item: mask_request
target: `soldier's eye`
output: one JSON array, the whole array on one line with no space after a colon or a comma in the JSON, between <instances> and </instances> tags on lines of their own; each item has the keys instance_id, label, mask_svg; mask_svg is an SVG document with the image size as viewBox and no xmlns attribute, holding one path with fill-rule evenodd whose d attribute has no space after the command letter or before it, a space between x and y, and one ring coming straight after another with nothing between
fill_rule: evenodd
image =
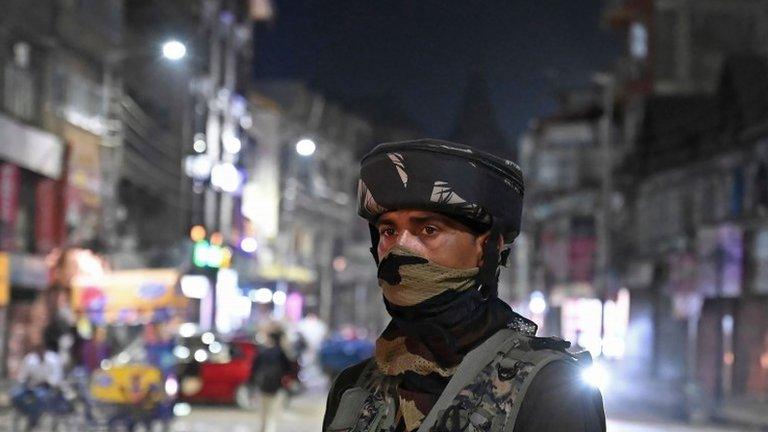
<instances>
[{"instance_id":1,"label":"soldier's eye","mask_svg":"<svg viewBox=\"0 0 768 432\"><path fill-rule=\"evenodd\" d=\"M432 235L436 233L437 232L437 228L433 226L425 226L423 230L425 234L430 235Z\"/></svg>"},{"instance_id":2,"label":"soldier's eye","mask_svg":"<svg viewBox=\"0 0 768 432\"><path fill-rule=\"evenodd\" d=\"M387 237L395 234L395 230L393 228L389 227L388 228L384 228L380 229L380 235Z\"/></svg>"}]
</instances>

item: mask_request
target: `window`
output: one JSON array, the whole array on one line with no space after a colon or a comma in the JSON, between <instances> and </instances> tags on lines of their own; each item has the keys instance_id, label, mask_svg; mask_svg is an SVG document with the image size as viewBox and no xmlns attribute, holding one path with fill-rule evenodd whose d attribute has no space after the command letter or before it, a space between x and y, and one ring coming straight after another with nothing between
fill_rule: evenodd
<instances>
[{"instance_id":1,"label":"window","mask_svg":"<svg viewBox=\"0 0 768 432\"><path fill-rule=\"evenodd\" d=\"M629 42L630 52L633 58L640 60L645 59L648 53L648 31L643 23L636 22L631 25L629 35Z\"/></svg>"},{"instance_id":2,"label":"window","mask_svg":"<svg viewBox=\"0 0 768 432\"><path fill-rule=\"evenodd\" d=\"M34 75L30 69L24 65L20 65L17 60L6 62L3 72L3 109L14 116L24 120L31 121L35 119L36 96Z\"/></svg>"}]
</instances>

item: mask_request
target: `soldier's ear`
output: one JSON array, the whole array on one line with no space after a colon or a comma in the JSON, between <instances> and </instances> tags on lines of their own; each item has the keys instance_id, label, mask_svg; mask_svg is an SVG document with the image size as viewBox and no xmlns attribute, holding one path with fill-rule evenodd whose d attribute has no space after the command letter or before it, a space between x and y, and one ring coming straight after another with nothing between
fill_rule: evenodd
<instances>
[{"instance_id":1,"label":"soldier's ear","mask_svg":"<svg viewBox=\"0 0 768 432\"><path fill-rule=\"evenodd\" d=\"M483 262L484 250L486 244L490 237L490 231L489 231L477 236L475 240L475 251L477 258L477 266L482 266ZM501 251L504 244L503 239L500 235L498 243L497 251Z\"/></svg>"}]
</instances>

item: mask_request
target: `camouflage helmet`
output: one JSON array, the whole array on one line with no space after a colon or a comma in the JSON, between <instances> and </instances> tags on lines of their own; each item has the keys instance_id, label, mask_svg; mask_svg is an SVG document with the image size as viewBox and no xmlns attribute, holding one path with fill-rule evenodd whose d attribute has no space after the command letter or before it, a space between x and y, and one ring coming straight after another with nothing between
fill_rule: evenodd
<instances>
[{"instance_id":1,"label":"camouflage helmet","mask_svg":"<svg viewBox=\"0 0 768 432\"><path fill-rule=\"evenodd\" d=\"M484 232L495 225L504 237L505 243L510 243L516 238L520 231L524 186L521 170L515 163L465 145L433 139L417 140L380 144L362 159L358 189L358 214L374 225L379 216L389 211L401 209L420 209L438 212L455 218L473 228L482 227Z\"/></svg>"},{"instance_id":2,"label":"camouflage helmet","mask_svg":"<svg viewBox=\"0 0 768 432\"><path fill-rule=\"evenodd\" d=\"M499 237L509 245L520 232L524 186L521 170L515 163L465 145L433 139L417 140L380 144L362 159L358 189L358 214L369 221L372 245L371 252L375 261L380 262L377 250L379 235L375 225L381 215L389 211L404 209L418 209L438 212L458 220L478 232L490 232L483 248L483 260L478 277L484 297L489 298L497 296L499 267L505 263L510 249L497 249Z\"/></svg>"}]
</instances>

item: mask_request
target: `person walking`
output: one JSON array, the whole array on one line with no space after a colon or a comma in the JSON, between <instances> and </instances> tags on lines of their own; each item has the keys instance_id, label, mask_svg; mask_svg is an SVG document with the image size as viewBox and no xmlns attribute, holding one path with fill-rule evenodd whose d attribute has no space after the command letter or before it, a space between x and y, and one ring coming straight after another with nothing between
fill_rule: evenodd
<instances>
[{"instance_id":1,"label":"person walking","mask_svg":"<svg viewBox=\"0 0 768 432\"><path fill-rule=\"evenodd\" d=\"M57 337L50 332L45 332L42 343L37 343L33 349L22 360L18 373L19 386L12 391L12 400L14 405L27 420L27 430L35 430L42 414L51 403L61 397L61 389L64 379L64 365L61 357L58 352L59 347Z\"/></svg>"},{"instance_id":2,"label":"person walking","mask_svg":"<svg viewBox=\"0 0 768 432\"><path fill-rule=\"evenodd\" d=\"M520 232L524 187L521 170L512 162L461 144L431 139L381 144L362 159L358 189L358 214L369 222L373 256L386 309L392 320L377 340L373 357L340 373L329 393L322 430L359 432L468 431L510 432L605 432L605 417L600 393L581 379L582 371L591 361L588 355L572 355L566 351L569 343L557 338L536 337L537 325L516 313L497 296L498 274L510 251L510 245Z\"/></svg>"},{"instance_id":3,"label":"person walking","mask_svg":"<svg viewBox=\"0 0 768 432\"><path fill-rule=\"evenodd\" d=\"M282 346L283 331L275 325L267 329L267 337L265 343L260 346L257 352L252 369L254 383L260 394L260 432L274 432L277 420L284 403L285 393L283 386L283 378L291 371L292 365Z\"/></svg>"}]
</instances>

